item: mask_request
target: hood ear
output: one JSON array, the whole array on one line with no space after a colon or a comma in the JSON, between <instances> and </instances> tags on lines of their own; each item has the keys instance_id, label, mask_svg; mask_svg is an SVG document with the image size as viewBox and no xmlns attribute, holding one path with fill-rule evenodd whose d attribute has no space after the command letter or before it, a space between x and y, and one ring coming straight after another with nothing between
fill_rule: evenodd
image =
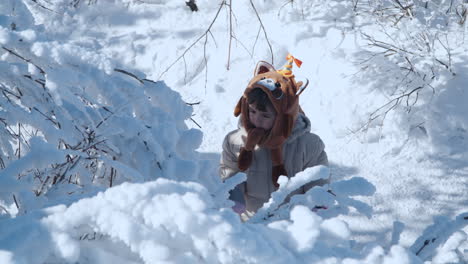
<instances>
[{"instance_id":1,"label":"hood ear","mask_svg":"<svg viewBox=\"0 0 468 264\"><path fill-rule=\"evenodd\" d=\"M305 83L304 85L302 81L297 82L297 89L298 89L296 93L296 96L298 96L305 90L309 83L309 81L306 77Z\"/></svg>"},{"instance_id":2,"label":"hood ear","mask_svg":"<svg viewBox=\"0 0 468 264\"><path fill-rule=\"evenodd\" d=\"M234 112L234 116L237 117L241 114L242 109L243 97L241 97L238 102L235 108Z\"/></svg>"},{"instance_id":3,"label":"hood ear","mask_svg":"<svg viewBox=\"0 0 468 264\"><path fill-rule=\"evenodd\" d=\"M264 61L259 61L257 64L257 65L254 72L254 76L256 76L260 74L268 72L272 72L276 71L272 65Z\"/></svg>"}]
</instances>

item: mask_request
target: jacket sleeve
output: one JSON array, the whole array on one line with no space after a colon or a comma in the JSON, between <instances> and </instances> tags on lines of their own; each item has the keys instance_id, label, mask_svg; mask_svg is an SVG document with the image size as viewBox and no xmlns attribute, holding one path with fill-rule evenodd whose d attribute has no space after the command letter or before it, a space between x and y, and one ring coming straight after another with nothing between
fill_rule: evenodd
<instances>
[{"instance_id":1,"label":"jacket sleeve","mask_svg":"<svg viewBox=\"0 0 468 264\"><path fill-rule=\"evenodd\" d=\"M222 147L223 149L221 155L219 169L219 174L221 178L223 181L234 175L239 171L237 163L237 158L236 154L235 154L232 146L229 141L229 135L227 135L224 140Z\"/></svg>"},{"instance_id":2,"label":"jacket sleeve","mask_svg":"<svg viewBox=\"0 0 468 264\"><path fill-rule=\"evenodd\" d=\"M305 151L305 161L303 171L307 168L322 165L328 166L328 159L324 144L320 137L314 134L309 134L305 143L306 148ZM317 179L319 180L312 181L302 186L302 192L304 193L315 186L322 186L329 183L329 179Z\"/></svg>"}]
</instances>

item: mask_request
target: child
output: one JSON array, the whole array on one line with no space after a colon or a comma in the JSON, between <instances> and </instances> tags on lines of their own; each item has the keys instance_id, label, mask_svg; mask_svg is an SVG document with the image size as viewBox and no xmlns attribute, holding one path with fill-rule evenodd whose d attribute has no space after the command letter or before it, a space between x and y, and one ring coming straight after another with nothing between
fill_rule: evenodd
<instances>
[{"instance_id":1,"label":"child","mask_svg":"<svg viewBox=\"0 0 468 264\"><path fill-rule=\"evenodd\" d=\"M240 171L246 172L247 181L239 185L244 197L246 211L241 216L244 221L251 216L269 200L271 193L279 187L277 181L280 175L291 177L309 167L320 165L328 165L327 155L324 149L324 144L320 137L310 132L311 126L310 121L304 114L300 108L298 100L299 95L305 88L302 82L296 82L291 72L293 60L299 67L301 62L288 54L288 63L283 70L276 71L272 65L262 61L258 63L252 79L245 90L234 111L235 117L240 115L239 128L227 134L224 140L219 170L221 178L225 180ZM315 185L323 185L329 181L324 179L310 182L293 193L304 193Z\"/></svg>"}]
</instances>

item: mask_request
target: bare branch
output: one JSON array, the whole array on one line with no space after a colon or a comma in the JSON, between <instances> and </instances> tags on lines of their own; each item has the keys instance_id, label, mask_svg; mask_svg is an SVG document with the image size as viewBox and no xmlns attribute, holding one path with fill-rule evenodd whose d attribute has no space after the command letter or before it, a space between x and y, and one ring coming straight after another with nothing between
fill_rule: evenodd
<instances>
[{"instance_id":1,"label":"bare branch","mask_svg":"<svg viewBox=\"0 0 468 264\"><path fill-rule=\"evenodd\" d=\"M447 35L445 35L446 41L447 44L445 46L444 43L440 40L439 36L437 39L441 45L445 50L447 54L448 60L448 64L446 64L441 61L437 59L435 60L445 66L446 68L447 69L454 74L452 70L452 56Z\"/></svg>"},{"instance_id":2,"label":"bare branch","mask_svg":"<svg viewBox=\"0 0 468 264\"><path fill-rule=\"evenodd\" d=\"M395 97L374 111L370 114L367 122L356 130L351 132L355 133L359 131L364 131L368 129L373 121L381 117L382 117L382 125L389 112L396 108L400 104L403 99L406 99L406 104L408 108L408 112L410 111L412 106L416 104L418 99L419 93L425 86L419 86L408 92ZM409 98L416 92L416 97L411 105L409 103Z\"/></svg>"},{"instance_id":3,"label":"bare branch","mask_svg":"<svg viewBox=\"0 0 468 264\"><path fill-rule=\"evenodd\" d=\"M364 36L369 42L370 40L370 45L389 51L395 52L399 51L413 55L417 55L416 54L412 52L407 50L400 47L398 47L390 43L385 42L377 40L369 35L364 33L361 34Z\"/></svg>"},{"instance_id":4,"label":"bare branch","mask_svg":"<svg viewBox=\"0 0 468 264\"><path fill-rule=\"evenodd\" d=\"M231 69L230 68L230 64L231 50L232 41L233 37L232 24L232 0L229 0L229 36L228 54L227 66L227 70Z\"/></svg>"},{"instance_id":5,"label":"bare branch","mask_svg":"<svg viewBox=\"0 0 468 264\"><path fill-rule=\"evenodd\" d=\"M252 59L253 57L253 55L241 41L240 40L239 41L237 37L233 36L233 40L234 38L244 49L250 56Z\"/></svg>"},{"instance_id":6,"label":"bare branch","mask_svg":"<svg viewBox=\"0 0 468 264\"><path fill-rule=\"evenodd\" d=\"M162 76L168 72L177 62L183 58L190 49L196 45L199 41L205 37L204 53L205 63L206 61L206 52L207 34L210 33L211 29L217 18L223 6L226 5L226 0L223 0L220 5L213 20L211 22L206 31L200 36L184 50L184 52L174 61L159 75L158 80L160 80Z\"/></svg>"},{"instance_id":7,"label":"bare branch","mask_svg":"<svg viewBox=\"0 0 468 264\"><path fill-rule=\"evenodd\" d=\"M205 64L205 86L204 84L205 93L206 95L206 90L208 75L208 66L206 54L206 50L208 38L206 34L205 40L203 48L203 56Z\"/></svg>"},{"instance_id":8,"label":"bare branch","mask_svg":"<svg viewBox=\"0 0 468 264\"><path fill-rule=\"evenodd\" d=\"M251 5L254 10L257 17L260 23L261 27L263 31L268 45L271 53L271 64L274 65L274 61L273 50L268 37L266 30L260 17L252 0L250 0Z\"/></svg>"},{"instance_id":9,"label":"bare branch","mask_svg":"<svg viewBox=\"0 0 468 264\"><path fill-rule=\"evenodd\" d=\"M279 9L277 15L279 18L281 10L287 5L289 4L293 5L294 1L295 0L289 0L283 4Z\"/></svg>"},{"instance_id":10,"label":"bare branch","mask_svg":"<svg viewBox=\"0 0 468 264\"><path fill-rule=\"evenodd\" d=\"M254 54L255 47L260 35L261 30L261 26L259 26L259 27L255 41L253 45L251 54Z\"/></svg>"}]
</instances>

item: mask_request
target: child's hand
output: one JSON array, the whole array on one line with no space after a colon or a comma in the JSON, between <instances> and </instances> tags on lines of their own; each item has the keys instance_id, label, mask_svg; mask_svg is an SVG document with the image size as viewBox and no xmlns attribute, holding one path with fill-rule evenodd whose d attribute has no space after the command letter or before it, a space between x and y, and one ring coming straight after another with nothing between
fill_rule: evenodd
<instances>
[{"instance_id":1,"label":"child's hand","mask_svg":"<svg viewBox=\"0 0 468 264\"><path fill-rule=\"evenodd\" d=\"M250 166L252 162L253 158L253 151L255 147L260 141L265 134L266 132L264 129L260 128L253 128L248 131L248 133L246 141L245 146L241 148L238 159L238 167L240 171L244 171L248 169Z\"/></svg>"},{"instance_id":2,"label":"child's hand","mask_svg":"<svg viewBox=\"0 0 468 264\"><path fill-rule=\"evenodd\" d=\"M252 151L247 150L243 147L240 149L240 153L238 159L238 167L240 171L244 171L248 169L252 163L253 155Z\"/></svg>"},{"instance_id":3,"label":"child's hand","mask_svg":"<svg viewBox=\"0 0 468 264\"><path fill-rule=\"evenodd\" d=\"M287 176L287 173L285 169L283 164L278 165L274 166L273 165L272 172L272 179L273 185L277 188L279 188L279 184L277 182L280 176Z\"/></svg>"}]
</instances>

